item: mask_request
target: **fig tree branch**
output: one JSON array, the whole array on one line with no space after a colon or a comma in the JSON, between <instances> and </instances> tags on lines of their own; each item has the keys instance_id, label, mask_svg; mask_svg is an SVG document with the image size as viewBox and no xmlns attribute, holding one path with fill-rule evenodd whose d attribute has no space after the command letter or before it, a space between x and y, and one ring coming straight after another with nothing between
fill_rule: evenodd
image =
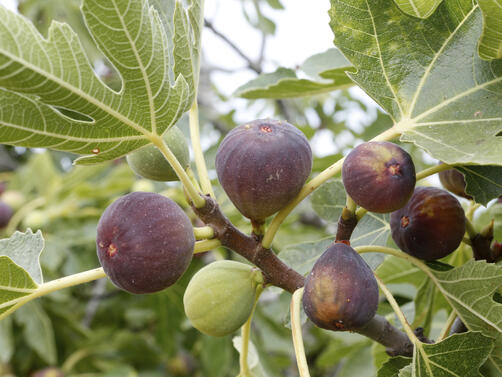
<instances>
[{"instance_id":1,"label":"fig tree branch","mask_svg":"<svg viewBox=\"0 0 502 377\"><path fill-rule=\"evenodd\" d=\"M225 35L219 31L215 28L211 21L204 19L204 26L210 30L217 36L221 39L244 60L247 62L249 68L259 74L262 72L261 66L260 66L259 62L255 62L249 57L234 43Z\"/></svg>"},{"instance_id":2,"label":"fig tree branch","mask_svg":"<svg viewBox=\"0 0 502 377\"><path fill-rule=\"evenodd\" d=\"M223 214L214 199L206 196L204 206L200 208L192 207L197 216L207 225L211 226L214 230L216 239L220 241L222 246L226 247L239 254L260 268L264 276L265 284L270 284L282 288L291 293L304 286L305 278L300 274L285 264L275 255L271 249L264 248L258 237L248 236L239 231ZM389 354L394 355L404 355L409 356L413 346L407 335L393 326L383 317L376 315L366 326L356 331L386 346Z\"/></svg>"},{"instance_id":3,"label":"fig tree branch","mask_svg":"<svg viewBox=\"0 0 502 377\"><path fill-rule=\"evenodd\" d=\"M266 284L271 284L282 288L290 292L294 292L298 288L303 286L304 281L304 277L286 265L274 254L272 250L264 248L260 243L257 237L248 236L239 231L221 212L216 202L212 198L205 196L205 206L198 208L193 207L194 211L205 224L210 226L214 229L215 237L220 241L222 246L226 247L236 252L244 257L261 269L264 274Z\"/></svg>"}]
</instances>

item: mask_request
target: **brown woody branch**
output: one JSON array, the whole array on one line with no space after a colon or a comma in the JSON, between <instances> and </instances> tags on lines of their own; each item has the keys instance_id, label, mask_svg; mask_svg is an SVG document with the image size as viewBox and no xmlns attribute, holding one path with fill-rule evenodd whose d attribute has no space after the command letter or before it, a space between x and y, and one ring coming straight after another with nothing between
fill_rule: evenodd
<instances>
[{"instance_id":1,"label":"brown woody branch","mask_svg":"<svg viewBox=\"0 0 502 377\"><path fill-rule=\"evenodd\" d=\"M205 196L206 205L201 208L192 207L194 211L205 224L210 226L214 229L216 238L220 240L221 244L239 254L261 269L266 283L282 288L291 293L304 286L305 278L300 274L286 265L275 255L273 251L262 246L259 237L246 235L239 231L221 212L217 203L210 196ZM356 331L386 346L390 355L397 355L412 356L413 345L406 334L396 328L382 316L376 315L366 326Z\"/></svg>"}]
</instances>

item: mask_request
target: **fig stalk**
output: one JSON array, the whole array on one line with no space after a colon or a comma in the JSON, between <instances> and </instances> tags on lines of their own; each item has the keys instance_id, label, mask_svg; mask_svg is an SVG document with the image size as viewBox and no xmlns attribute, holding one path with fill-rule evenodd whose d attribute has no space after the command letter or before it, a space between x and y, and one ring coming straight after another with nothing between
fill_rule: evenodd
<instances>
[{"instance_id":1,"label":"fig stalk","mask_svg":"<svg viewBox=\"0 0 502 377\"><path fill-rule=\"evenodd\" d=\"M214 198L215 196L212 187L211 182L209 178L204 156L200 143L199 120L198 108L197 101L194 101L191 107L189 112L189 116L190 138L192 142L192 146L194 154L194 158L196 167L203 193L209 195Z\"/></svg>"}]
</instances>

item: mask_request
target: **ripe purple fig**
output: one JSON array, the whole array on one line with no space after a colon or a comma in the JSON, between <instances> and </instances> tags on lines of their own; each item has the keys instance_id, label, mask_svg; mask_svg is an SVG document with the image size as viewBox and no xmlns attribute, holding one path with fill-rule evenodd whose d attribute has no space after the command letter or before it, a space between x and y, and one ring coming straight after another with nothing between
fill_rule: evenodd
<instances>
[{"instance_id":1,"label":"ripe purple fig","mask_svg":"<svg viewBox=\"0 0 502 377\"><path fill-rule=\"evenodd\" d=\"M311 171L312 165L312 153L307 139L298 129L285 121L269 120L256 120L233 129L224 139L218 149L216 156L216 169L220 183L230 199L243 215L257 222L261 222L266 218L286 206L300 191Z\"/></svg>"},{"instance_id":2,"label":"ripe purple fig","mask_svg":"<svg viewBox=\"0 0 502 377\"><path fill-rule=\"evenodd\" d=\"M191 261L195 241L192 225L188 217L178 205L170 199L155 193L133 192L118 199L106 208L99 221L97 229L97 251L100 262L105 272L112 282L118 287L132 293L149 293L159 291L175 283L185 271Z\"/></svg>"},{"instance_id":3,"label":"ripe purple fig","mask_svg":"<svg viewBox=\"0 0 502 377\"><path fill-rule=\"evenodd\" d=\"M456 198L444 190L433 187L417 187L413 195L406 206L392 213L390 222L392 237L400 249L409 254L421 259L429 261L442 258L454 251L459 245L463 238L466 228L466 224L464 210Z\"/></svg>"},{"instance_id":4,"label":"ripe purple fig","mask_svg":"<svg viewBox=\"0 0 502 377\"><path fill-rule=\"evenodd\" d=\"M6 203L2 201L0 201L0 228L3 228L7 226L13 214L13 209Z\"/></svg>"},{"instance_id":5,"label":"ripe purple fig","mask_svg":"<svg viewBox=\"0 0 502 377\"><path fill-rule=\"evenodd\" d=\"M305 282L303 300L303 307L309 319L319 327L330 330L337 331L355 330L362 327L375 316L378 304L378 285L371 269L357 252L349 246L343 243L335 243L328 248L315 263Z\"/></svg>"},{"instance_id":6,"label":"ripe purple fig","mask_svg":"<svg viewBox=\"0 0 502 377\"><path fill-rule=\"evenodd\" d=\"M394 211L404 206L411 196L416 183L415 168L411 156L404 150L395 144L387 142L366 142L353 149L346 157L342 169L342 177L344 186L347 193L358 205L372 212L385 213Z\"/></svg>"},{"instance_id":7,"label":"ripe purple fig","mask_svg":"<svg viewBox=\"0 0 502 377\"><path fill-rule=\"evenodd\" d=\"M451 192L456 195L463 197L467 199L472 199L472 196L468 195L465 191L466 183L465 179L462 173L457 170L453 168L439 172L439 178L442 185L445 189Z\"/></svg>"}]
</instances>

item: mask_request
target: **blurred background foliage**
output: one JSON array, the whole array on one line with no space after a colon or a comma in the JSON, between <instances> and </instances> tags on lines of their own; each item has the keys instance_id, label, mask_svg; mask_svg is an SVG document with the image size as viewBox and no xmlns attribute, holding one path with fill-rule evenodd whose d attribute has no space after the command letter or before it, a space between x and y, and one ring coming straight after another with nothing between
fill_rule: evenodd
<instances>
[{"instance_id":1,"label":"blurred background foliage","mask_svg":"<svg viewBox=\"0 0 502 377\"><path fill-rule=\"evenodd\" d=\"M59 376L48 367L57 367L66 376L148 377L175 376L226 377L238 375L238 354L230 337L214 338L203 335L191 327L184 314L182 297L190 276L202 266L216 259L239 257L227 250L220 249L195 257L189 269L177 284L159 293L142 296L129 294L117 289L105 279L55 293L31 303L0 323L0 376ZM46 243L41 262L46 281L97 267L98 262L95 250L96 224L104 208L119 196L135 190L161 192L184 206L196 225L201 225L190 211L178 184L166 184L144 180L134 176L123 159L107 164L88 167L74 167L71 163L75 156L64 153L0 146L0 180L7 183L7 190L1 197L15 208L15 215L1 237L7 237L16 229L24 231L28 227L42 230ZM217 37L241 58L241 66L233 68L214 66L203 58L199 98L203 145L211 175L215 179L214 159L217 146L226 133L244 119L271 117L285 119L298 126L312 143L314 154L314 175L328 167L361 140L368 140L390 126L391 120L357 89L347 87L313 96L284 99L239 99L221 90L219 81L222 76L244 72L251 78L280 68L263 53L268 39L274 35L276 25L270 10L287 12L287 5L278 0L231 0L238 3L250 32L260 36L263 45L258 56L248 56L232 40L232 35L221 34L209 19L204 32ZM358 335L329 332L307 325L305 339L312 376L373 376L377 368L386 358L383 348ZM256 376L298 376L290 333L287 327L290 295L270 288L261 297L253 324L252 339L259 357L260 368L254 368ZM79 13L79 0L21 0L18 9L45 35L52 19L69 23L78 34L97 72L114 89L121 85L115 71L95 47ZM286 221L277 236L273 246L276 252L294 244L329 237L334 229L313 211L309 201L304 201ZM225 214L242 230L249 231L251 226L234 208L214 179L217 195ZM420 152L407 146L419 170L436 163ZM411 303L416 291L413 286L401 287L397 296L401 304ZM182 119L179 126L188 135L186 119ZM382 304L380 310L384 314L391 310Z\"/></svg>"}]
</instances>

